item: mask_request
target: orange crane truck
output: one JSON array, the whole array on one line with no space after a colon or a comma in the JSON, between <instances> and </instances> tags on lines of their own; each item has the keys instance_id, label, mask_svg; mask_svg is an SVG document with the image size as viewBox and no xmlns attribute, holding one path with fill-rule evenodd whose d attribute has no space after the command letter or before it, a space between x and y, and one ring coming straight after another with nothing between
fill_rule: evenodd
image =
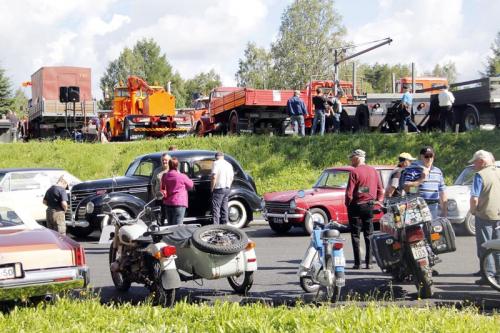
<instances>
[{"instance_id":1,"label":"orange crane truck","mask_svg":"<svg viewBox=\"0 0 500 333\"><path fill-rule=\"evenodd\" d=\"M151 137L176 136L185 134L189 131L190 127L178 127L175 106L175 97L162 86L149 86L147 82L136 76L129 76L127 80L127 85L120 84L114 90L114 94L112 115L107 125L108 134L112 140L121 139L128 141L142 139L146 137Z\"/></svg>"}]
</instances>

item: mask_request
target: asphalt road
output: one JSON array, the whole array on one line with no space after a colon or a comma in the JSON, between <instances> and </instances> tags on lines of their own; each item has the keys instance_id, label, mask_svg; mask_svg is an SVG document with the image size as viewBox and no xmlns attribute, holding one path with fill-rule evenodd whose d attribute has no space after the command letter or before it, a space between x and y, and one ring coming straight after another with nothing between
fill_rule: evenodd
<instances>
[{"instance_id":1,"label":"asphalt road","mask_svg":"<svg viewBox=\"0 0 500 333\"><path fill-rule=\"evenodd\" d=\"M178 294L178 299L183 298L193 302L221 299L244 303L258 300L271 304L293 304L299 300L305 303L315 301L315 295L303 293L296 272L310 240L301 229L293 229L287 236L277 236L262 221L245 229L250 239L255 240L258 263L258 270L255 274L253 287L245 298L234 294L226 279L184 282ZM473 283L478 278L471 275L479 269L474 237L457 237L457 252L440 255L442 262L434 266L440 275L434 277L434 297L429 301L436 305L447 304L461 305L472 303L487 309L500 307L500 294L487 286L478 286ZM372 269L353 270L349 269L353 264L352 248L349 234L342 234L346 240L346 286L342 290L341 298L342 302L355 300L361 303L373 300L378 300L412 306L421 305L423 301L417 299L415 286L411 283L393 283L390 276L383 274L376 264ZM91 284L100 295L102 301L129 302L136 303L144 300L147 296L147 290L142 286L133 284L131 289L126 294L115 290L110 276L108 264L108 247L98 244L98 236L80 240L86 248L87 260L91 270Z\"/></svg>"}]
</instances>

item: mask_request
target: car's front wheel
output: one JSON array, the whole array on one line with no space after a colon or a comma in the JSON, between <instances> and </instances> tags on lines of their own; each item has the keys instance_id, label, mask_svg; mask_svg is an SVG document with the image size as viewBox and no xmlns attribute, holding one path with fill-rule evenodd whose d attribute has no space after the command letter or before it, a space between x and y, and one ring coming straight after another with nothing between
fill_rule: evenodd
<instances>
[{"instance_id":1,"label":"car's front wheel","mask_svg":"<svg viewBox=\"0 0 500 333\"><path fill-rule=\"evenodd\" d=\"M314 225L313 221L316 221L322 224L324 224L328 223L328 219L327 215L323 209L319 208L313 208L309 210L310 214L307 214L305 219L304 226L306 232L310 235L314 229Z\"/></svg>"},{"instance_id":2,"label":"car's front wheel","mask_svg":"<svg viewBox=\"0 0 500 333\"><path fill-rule=\"evenodd\" d=\"M89 224L87 227L72 227L68 226L67 229L68 233L70 233L76 237L79 238L84 238L91 234L94 230L94 228L93 226Z\"/></svg>"}]
</instances>

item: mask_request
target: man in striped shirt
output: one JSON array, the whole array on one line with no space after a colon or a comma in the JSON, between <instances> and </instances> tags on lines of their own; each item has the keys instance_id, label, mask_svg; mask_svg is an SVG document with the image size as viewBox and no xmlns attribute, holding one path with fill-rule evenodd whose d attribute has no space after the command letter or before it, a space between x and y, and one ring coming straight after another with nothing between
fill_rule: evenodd
<instances>
[{"instance_id":1,"label":"man in striped shirt","mask_svg":"<svg viewBox=\"0 0 500 333\"><path fill-rule=\"evenodd\" d=\"M439 204L441 207L441 216L446 217L447 215L447 197L445 191L444 177L442 171L433 165L435 153L432 147L427 146L421 149L420 154L420 160L413 162L410 166L406 168L403 174L404 188L405 192L411 194L416 193L425 200L431 212L433 219L438 217Z\"/></svg>"}]
</instances>

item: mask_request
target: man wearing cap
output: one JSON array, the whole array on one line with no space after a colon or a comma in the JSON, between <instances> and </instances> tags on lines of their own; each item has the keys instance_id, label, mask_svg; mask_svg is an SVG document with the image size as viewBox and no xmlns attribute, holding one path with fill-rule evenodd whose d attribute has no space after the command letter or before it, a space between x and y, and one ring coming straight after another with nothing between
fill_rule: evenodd
<instances>
[{"instance_id":1,"label":"man wearing cap","mask_svg":"<svg viewBox=\"0 0 500 333\"><path fill-rule=\"evenodd\" d=\"M481 245L486 241L500 238L500 231L496 227L500 221L500 169L495 166L495 161L493 156L490 152L482 150L478 150L474 154L469 163L473 163L475 174L471 190L470 209L471 214L475 216L477 254L480 259L486 250ZM491 259L486 264L486 272L492 275L496 274L495 263ZM482 278L474 282L477 284L487 284L486 280Z\"/></svg>"},{"instance_id":2,"label":"man wearing cap","mask_svg":"<svg viewBox=\"0 0 500 333\"><path fill-rule=\"evenodd\" d=\"M402 171L412 163L412 161L416 160L411 154L404 152L398 156L399 161L397 167L393 171L390 176L385 193L385 198L395 197L399 197L403 195L403 189L399 187Z\"/></svg>"},{"instance_id":3,"label":"man wearing cap","mask_svg":"<svg viewBox=\"0 0 500 333\"><path fill-rule=\"evenodd\" d=\"M212 189L212 208L213 224L228 224L228 200L234 176L234 171L232 165L224 159L224 154L218 151L215 155L215 161L212 168L211 191Z\"/></svg>"},{"instance_id":4,"label":"man wearing cap","mask_svg":"<svg viewBox=\"0 0 500 333\"><path fill-rule=\"evenodd\" d=\"M383 188L380 178L376 169L365 164L366 153L360 149L355 149L349 156L351 164L354 168L350 174L345 196L345 204L347 208L354 255L354 264L353 269L359 269L361 264L360 259L360 233L363 232L365 243L366 252L365 259L365 268L371 268L372 253L370 245L369 237L373 232L373 226L372 222L373 214L373 201L383 202Z\"/></svg>"},{"instance_id":5,"label":"man wearing cap","mask_svg":"<svg viewBox=\"0 0 500 333\"><path fill-rule=\"evenodd\" d=\"M439 205L441 206L441 216L446 217L447 215L447 197L445 191L446 186L445 186L443 174L440 169L433 165L435 153L432 147L426 146L420 150L420 160L414 162L403 171L403 179L404 189L407 194L412 194L416 193L425 200L431 212L433 220L438 217Z\"/></svg>"},{"instance_id":6,"label":"man wearing cap","mask_svg":"<svg viewBox=\"0 0 500 333\"><path fill-rule=\"evenodd\" d=\"M46 219L48 228L56 231L63 235L66 235L65 213L68 207L68 197L66 191L68 184L62 175L58 180L56 184L52 186L47 190L43 199L43 203L47 206L46 213Z\"/></svg>"},{"instance_id":7,"label":"man wearing cap","mask_svg":"<svg viewBox=\"0 0 500 333\"><path fill-rule=\"evenodd\" d=\"M297 133L304 138L305 135L305 127L304 118L307 113L305 105L303 101L300 97L300 91L295 89L294 94L288 101L287 104L287 110L289 115L291 119L291 123L295 133Z\"/></svg>"}]
</instances>

